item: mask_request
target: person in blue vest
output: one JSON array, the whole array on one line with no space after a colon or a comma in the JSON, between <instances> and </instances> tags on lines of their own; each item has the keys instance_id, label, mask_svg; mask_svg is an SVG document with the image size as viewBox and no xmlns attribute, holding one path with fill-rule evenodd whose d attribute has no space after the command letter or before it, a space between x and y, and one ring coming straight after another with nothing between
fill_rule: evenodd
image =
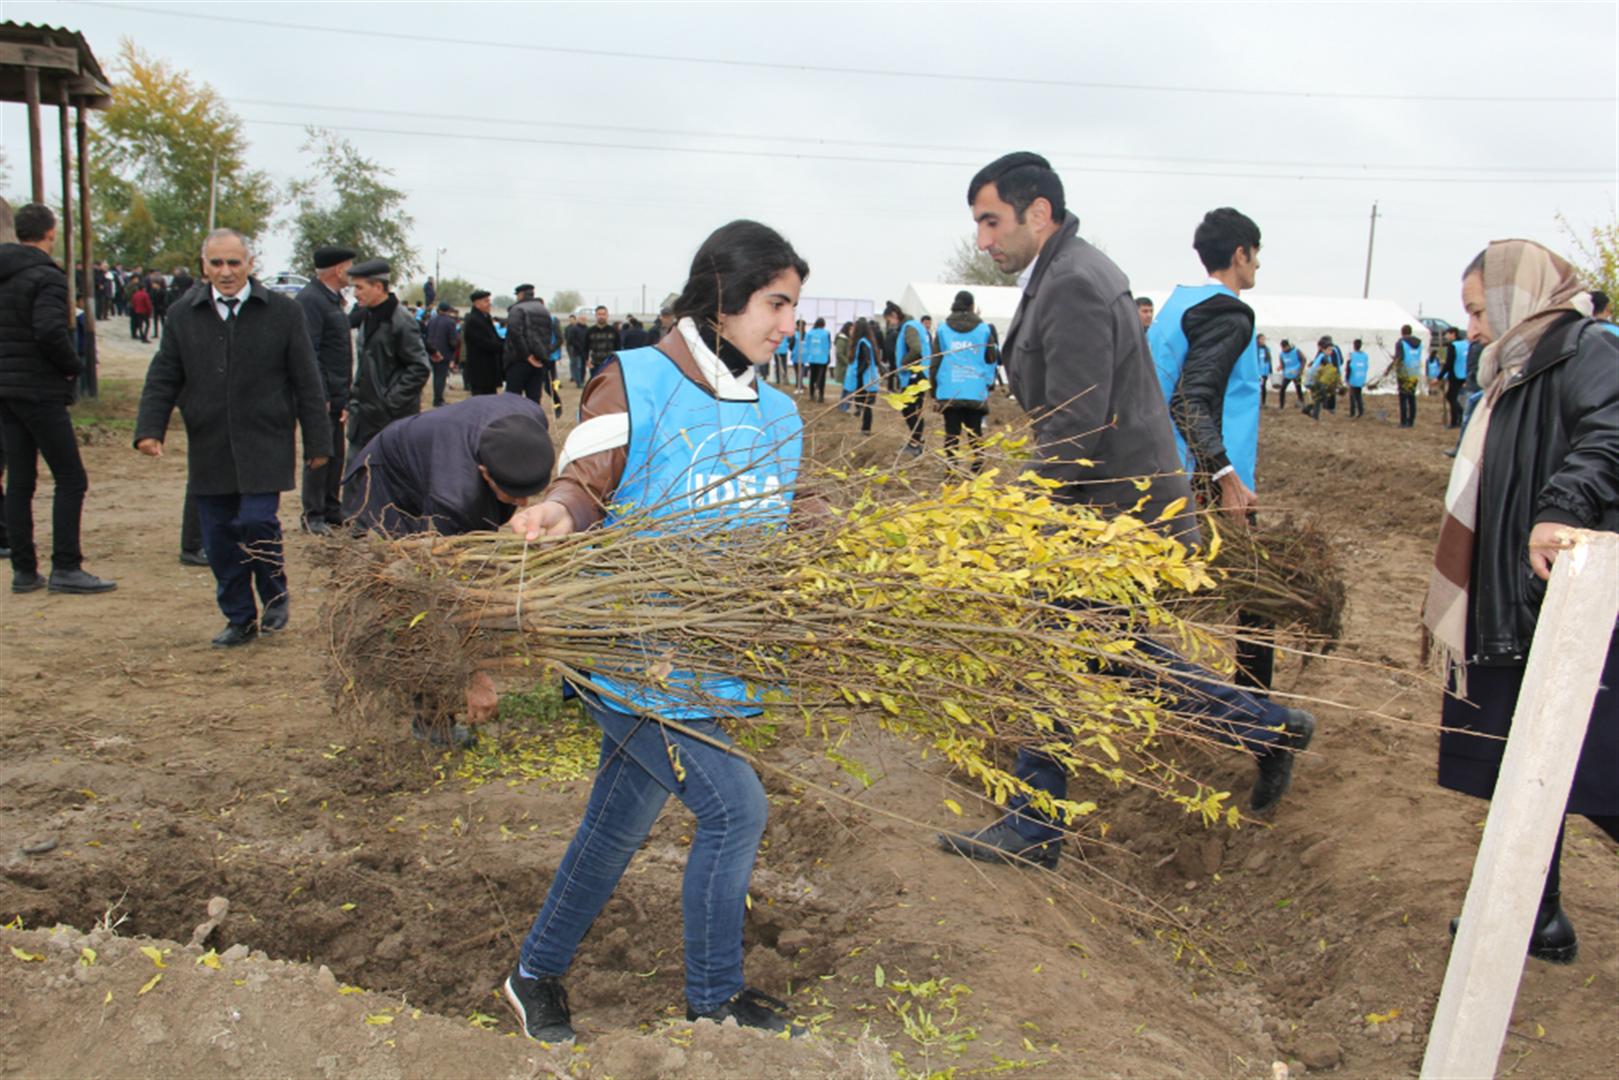
<instances>
[{"instance_id":1,"label":"person in blue vest","mask_svg":"<svg viewBox=\"0 0 1619 1080\"><path fill-rule=\"evenodd\" d=\"M832 338L823 317L817 317L812 328L806 332L804 341L805 363L808 376L808 395L811 401L825 402L827 376L832 357Z\"/></svg>"},{"instance_id":2,"label":"person in blue vest","mask_svg":"<svg viewBox=\"0 0 1619 1080\"><path fill-rule=\"evenodd\" d=\"M1447 428L1458 429L1462 426L1463 404L1463 392L1467 382L1470 344L1460 336L1460 331L1453 326L1446 330L1446 343L1444 347L1444 368L1445 400L1447 408Z\"/></svg>"},{"instance_id":3,"label":"person in blue vest","mask_svg":"<svg viewBox=\"0 0 1619 1080\"><path fill-rule=\"evenodd\" d=\"M896 303L890 301L885 305L884 320L895 333L893 380L896 389L902 392L925 376L931 352L927 331L920 321L907 315ZM923 414L924 395L919 394L904 406L902 414L909 430L909 439L904 449L906 453L915 456L920 455L923 449L925 418Z\"/></svg>"},{"instance_id":4,"label":"person in blue vest","mask_svg":"<svg viewBox=\"0 0 1619 1080\"><path fill-rule=\"evenodd\" d=\"M1404 428L1414 427L1416 421L1417 397L1425 367L1425 361L1421 341L1414 334L1410 325L1406 324L1401 327L1401 336L1396 345L1393 362L1396 372L1399 400L1399 427Z\"/></svg>"},{"instance_id":5,"label":"person in blue vest","mask_svg":"<svg viewBox=\"0 0 1619 1080\"><path fill-rule=\"evenodd\" d=\"M880 363L881 343L874 322L862 316L855 321L851 334L850 358L844 377L843 389L851 405L861 418L861 432L871 432L876 391L881 379Z\"/></svg>"},{"instance_id":6,"label":"person in blue vest","mask_svg":"<svg viewBox=\"0 0 1619 1080\"><path fill-rule=\"evenodd\" d=\"M580 420L564 444L556 480L541 501L514 514L510 528L528 541L580 532L600 522L641 521L649 531L674 514L693 528L786 523L802 447L802 424L792 397L757 380L754 365L768 360L793 329L793 314L809 267L780 234L756 221L736 221L719 228L700 246L674 310L676 328L656 345L615 354L583 391ZM741 682L688 672L671 673L666 693L636 690L599 671L578 689L589 715L603 731L601 762L586 809L502 992L530 1038L551 1043L572 1040L571 1014L561 983L581 943L672 794L697 817L683 888L686 1015L777 1032L787 1030L784 1004L744 984L742 927L750 877L769 808L760 779L744 760L662 723L671 720L723 745L731 741L720 720L761 711Z\"/></svg>"},{"instance_id":7,"label":"person in blue vest","mask_svg":"<svg viewBox=\"0 0 1619 1080\"><path fill-rule=\"evenodd\" d=\"M994 383L999 361L998 342L994 326L982 320L976 311L974 295L962 289L953 298L950 314L937 333L929 374L933 396L941 410L944 424L944 447L947 458L956 459L961 432L968 431L968 454L974 472L981 466L979 441L982 437L983 419L987 415L989 390Z\"/></svg>"},{"instance_id":8,"label":"person in blue vest","mask_svg":"<svg viewBox=\"0 0 1619 1080\"><path fill-rule=\"evenodd\" d=\"M1278 409L1285 409L1286 392L1289 385L1293 385L1301 409L1303 408L1304 396L1301 382L1304 366L1304 360L1301 351L1287 339L1283 339L1278 357L1281 370L1281 381L1278 393Z\"/></svg>"},{"instance_id":9,"label":"person in blue vest","mask_svg":"<svg viewBox=\"0 0 1619 1080\"><path fill-rule=\"evenodd\" d=\"M1274 370L1273 357L1264 334L1258 334L1256 340L1256 348L1257 366L1260 378L1260 401L1263 408L1267 400L1269 380Z\"/></svg>"},{"instance_id":10,"label":"person in blue vest","mask_svg":"<svg viewBox=\"0 0 1619 1080\"><path fill-rule=\"evenodd\" d=\"M1349 417L1358 418L1365 414L1363 395L1369 371L1369 355L1363 351L1363 343L1361 339L1354 339L1345 367L1345 382L1348 388L1349 404Z\"/></svg>"},{"instance_id":11,"label":"person in blue vest","mask_svg":"<svg viewBox=\"0 0 1619 1080\"><path fill-rule=\"evenodd\" d=\"M1308 390L1310 403L1306 410L1318 423L1323 408L1335 412L1336 393L1341 371L1341 355L1328 336L1323 336L1318 342L1318 351L1308 367L1303 384Z\"/></svg>"},{"instance_id":12,"label":"person in blue vest","mask_svg":"<svg viewBox=\"0 0 1619 1080\"><path fill-rule=\"evenodd\" d=\"M772 353L773 368L770 380L773 384L784 385L787 380L788 367L791 361L791 352L793 344L793 334L789 333L783 337Z\"/></svg>"},{"instance_id":13,"label":"person in blue vest","mask_svg":"<svg viewBox=\"0 0 1619 1080\"><path fill-rule=\"evenodd\" d=\"M1261 414L1254 312L1239 296L1254 286L1259 268L1260 230L1256 223L1235 208L1221 207L1207 213L1194 233L1194 245L1209 279L1202 285L1177 287L1156 316L1148 338L1158 378L1174 427L1175 445L1188 474L1200 479L1197 489L1226 516L1246 524L1258 508L1257 483L1258 434ZM1230 728L1230 737L1257 755L1260 774L1250 798L1250 808L1259 813L1273 808L1290 785L1293 757L1309 745L1315 728L1313 716L1254 696L1253 706L1262 723L1243 723L1240 715ZM1255 641L1238 641L1238 682L1257 689L1269 689L1275 664L1272 649ZM1259 629L1266 623L1241 612L1238 625Z\"/></svg>"},{"instance_id":14,"label":"person in blue vest","mask_svg":"<svg viewBox=\"0 0 1619 1080\"><path fill-rule=\"evenodd\" d=\"M795 392L802 392L806 374L806 348L807 322L800 318L796 323L791 342L790 357Z\"/></svg>"}]
</instances>

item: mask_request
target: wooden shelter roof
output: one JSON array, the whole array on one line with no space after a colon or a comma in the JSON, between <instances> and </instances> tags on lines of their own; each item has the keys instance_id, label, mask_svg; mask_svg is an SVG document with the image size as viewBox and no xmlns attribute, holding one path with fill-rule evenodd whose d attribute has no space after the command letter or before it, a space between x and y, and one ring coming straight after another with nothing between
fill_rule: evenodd
<instances>
[{"instance_id":1,"label":"wooden shelter roof","mask_svg":"<svg viewBox=\"0 0 1619 1080\"><path fill-rule=\"evenodd\" d=\"M23 71L30 66L38 71L41 103L48 105L60 104L65 90L69 105L91 109L105 109L111 105L111 84L82 34L77 31L41 25L0 22L0 101L22 102L26 100Z\"/></svg>"}]
</instances>

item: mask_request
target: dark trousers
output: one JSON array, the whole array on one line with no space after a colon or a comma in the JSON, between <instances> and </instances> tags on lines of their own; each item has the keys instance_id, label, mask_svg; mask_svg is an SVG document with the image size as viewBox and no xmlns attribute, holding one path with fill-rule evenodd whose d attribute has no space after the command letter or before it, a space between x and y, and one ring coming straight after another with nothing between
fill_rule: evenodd
<instances>
[{"instance_id":1,"label":"dark trousers","mask_svg":"<svg viewBox=\"0 0 1619 1080\"><path fill-rule=\"evenodd\" d=\"M540 404L548 395L555 400L561 400L552 382L552 377L549 365L543 363L537 367L528 363L525 359L506 367L505 386L507 393L519 393Z\"/></svg>"},{"instance_id":2,"label":"dark trousers","mask_svg":"<svg viewBox=\"0 0 1619 1080\"><path fill-rule=\"evenodd\" d=\"M65 401L35 401L5 398L0 399L0 434L7 474L4 489L5 535L11 549L11 561L14 571L33 573L38 571L32 504L38 480L38 460L42 456L51 472L54 485L52 521L52 566L54 571L71 571L81 567L80 520L88 482Z\"/></svg>"},{"instance_id":3,"label":"dark trousers","mask_svg":"<svg viewBox=\"0 0 1619 1080\"><path fill-rule=\"evenodd\" d=\"M1292 385L1299 400L1300 407L1303 408L1303 391L1301 382L1298 377L1284 377L1278 389L1278 408L1285 408L1288 385Z\"/></svg>"},{"instance_id":4,"label":"dark trousers","mask_svg":"<svg viewBox=\"0 0 1619 1080\"><path fill-rule=\"evenodd\" d=\"M1356 417L1364 415L1363 389L1359 387L1349 387L1349 416Z\"/></svg>"},{"instance_id":5,"label":"dark trousers","mask_svg":"<svg viewBox=\"0 0 1619 1080\"><path fill-rule=\"evenodd\" d=\"M861 416L861 429L862 433L868 433L872 430L873 414L873 405L875 397L875 392L871 390L862 390L853 394L850 399L854 408Z\"/></svg>"},{"instance_id":6,"label":"dark trousers","mask_svg":"<svg viewBox=\"0 0 1619 1080\"><path fill-rule=\"evenodd\" d=\"M328 412L333 437L327 464L318 469L305 468L301 494L302 516L305 523L318 519L333 525L341 524L342 516L339 495L346 454L346 437L343 423L340 419L344 411L344 404L329 405Z\"/></svg>"},{"instance_id":7,"label":"dark trousers","mask_svg":"<svg viewBox=\"0 0 1619 1080\"><path fill-rule=\"evenodd\" d=\"M919 395L903 408L902 413L910 433L910 443L917 445L921 445L924 439L925 419L923 412L925 395Z\"/></svg>"},{"instance_id":8,"label":"dark trousers","mask_svg":"<svg viewBox=\"0 0 1619 1080\"><path fill-rule=\"evenodd\" d=\"M203 541L216 582L218 606L232 625L242 626L255 622L259 612L254 599L255 588L260 602L266 606L285 597L288 591L282 546L282 531L278 516L279 492L194 496L202 528Z\"/></svg>"},{"instance_id":9,"label":"dark trousers","mask_svg":"<svg viewBox=\"0 0 1619 1080\"><path fill-rule=\"evenodd\" d=\"M982 436L984 412L972 408L956 406L948 406L943 411L944 433L944 448L947 456L954 457L957 453L957 444L964 428L969 434L967 440L967 451L969 456L977 457L978 441Z\"/></svg>"},{"instance_id":10,"label":"dark trousers","mask_svg":"<svg viewBox=\"0 0 1619 1080\"><path fill-rule=\"evenodd\" d=\"M110 304L110 297L103 293L97 292L95 299L95 316L98 321L104 321L109 318Z\"/></svg>"},{"instance_id":11,"label":"dark trousers","mask_svg":"<svg viewBox=\"0 0 1619 1080\"><path fill-rule=\"evenodd\" d=\"M1456 428L1461 426L1463 409L1462 398L1464 380L1448 378L1445 381L1445 392L1444 396L1447 409L1447 427Z\"/></svg>"},{"instance_id":12,"label":"dark trousers","mask_svg":"<svg viewBox=\"0 0 1619 1080\"><path fill-rule=\"evenodd\" d=\"M570 379L576 387L583 387L586 367L586 359L584 354L570 352L569 359Z\"/></svg>"},{"instance_id":13,"label":"dark trousers","mask_svg":"<svg viewBox=\"0 0 1619 1080\"><path fill-rule=\"evenodd\" d=\"M828 366L823 364L809 365L809 395L811 400L815 401L824 402L825 398Z\"/></svg>"},{"instance_id":14,"label":"dark trousers","mask_svg":"<svg viewBox=\"0 0 1619 1080\"><path fill-rule=\"evenodd\" d=\"M773 354L773 373L770 381L779 385L785 383L789 362L787 355L779 354Z\"/></svg>"},{"instance_id":15,"label":"dark trousers","mask_svg":"<svg viewBox=\"0 0 1619 1080\"><path fill-rule=\"evenodd\" d=\"M1261 404L1263 408L1268 400L1269 376L1262 376L1261 383Z\"/></svg>"},{"instance_id":16,"label":"dark trousers","mask_svg":"<svg viewBox=\"0 0 1619 1080\"><path fill-rule=\"evenodd\" d=\"M432 403L435 408L445 404L445 393L450 365L450 361L446 359L441 361L430 361L430 366L432 370L432 386L433 396Z\"/></svg>"},{"instance_id":17,"label":"dark trousers","mask_svg":"<svg viewBox=\"0 0 1619 1080\"><path fill-rule=\"evenodd\" d=\"M1415 391L1408 392L1402 389L1398 394L1399 414L1399 423L1401 427L1414 427L1416 416L1417 400Z\"/></svg>"},{"instance_id":18,"label":"dark trousers","mask_svg":"<svg viewBox=\"0 0 1619 1080\"><path fill-rule=\"evenodd\" d=\"M130 317L130 334L132 339L148 343L147 328L149 317L131 312Z\"/></svg>"},{"instance_id":19,"label":"dark trousers","mask_svg":"<svg viewBox=\"0 0 1619 1080\"><path fill-rule=\"evenodd\" d=\"M181 547L182 552L203 552L202 528L195 499L192 495L188 486L185 492L182 516Z\"/></svg>"}]
</instances>

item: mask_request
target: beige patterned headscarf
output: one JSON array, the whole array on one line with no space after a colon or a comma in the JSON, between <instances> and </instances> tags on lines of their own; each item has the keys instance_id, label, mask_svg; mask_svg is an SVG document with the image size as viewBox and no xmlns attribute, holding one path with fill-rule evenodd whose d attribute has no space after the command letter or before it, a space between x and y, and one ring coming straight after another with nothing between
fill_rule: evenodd
<instances>
[{"instance_id":1,"label":"beige patterned headscarf","mask_svg":"<svg viewBox=\"0 0 1619 1080\"><path fill-rule=\"evenodd\" d=\"M1445 511L1423 613L1423 657L1436 659L1444 671L1453 675L1457 694L1465 694L1465 640L1469 585L1477 520L1481 464L1493 407L1513 375L1523 367L1551 325L1569 311L1590 316L1590 297L1577 272L1568 262L1531 240L1492 241L1484 255L1483 276L1486 315L1497 339L1481 351L1476 378L1484 393L1471 418L1456 455L1445 498ZM1501 432L1497 437L1516 438L1517 432Z\"/></svg>"}]
</instances>

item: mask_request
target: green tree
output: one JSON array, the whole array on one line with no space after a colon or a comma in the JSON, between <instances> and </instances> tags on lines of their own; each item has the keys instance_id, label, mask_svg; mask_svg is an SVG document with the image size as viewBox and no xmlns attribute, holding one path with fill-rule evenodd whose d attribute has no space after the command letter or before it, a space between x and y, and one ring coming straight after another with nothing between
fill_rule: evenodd
<instances>
[{"instance_id":1,"label":"green tree","mask_svg":"<svg viewBox=\"0 0 1619 1080\"><path fill-rule=\"evenodd\" d=\"M195 266L206 230L211 182L217 177L215 223L256 237L267 226L276 201L276 187L264 172L248 168L242 123L211 87L142 50L125 37L112 67L115 74L111 108L94 114L91 156L91 180L96 192L98 254L112 261L171 269L177 265Z\"/></svg>"},{"instance_id":2,"label":"green tree","mask_svg":"<svg viewBox=\"0 0 1619 1080\"><path fill-rule=\"evenodd\" d=\"M1008 286L1017 284L1017 276L1005 273L998 269L988 254L978 249L974 237L969 235L960 239L942 271L944 282L952 284L990 286Z\"/></svg>"},{"instance_id":3,"label":"green tree","mask_svg":"<svg viewBox=\"0 0 1619 1080\"><path fill-rule=\"evenodd\" d=\"M352 143L332 132L309 127L303 151L315 155L311 174L292 183L290 193L295 210L289 225L292 233L294 268L313 266L313 250L320 245L339 244L355 249L361 259L381 256L390 263L395 282L406 280L421 266L409 239L414 220L405 210L406 193L388 183L393 171L360 154Z\"/></svg>"},{"instance_id":4,"label":"green tree","mask_svg":"<svg viewBox=\"0 0 1619 1080\"><path fill-rule=\"evenodd\" d=\"M1557 215L1557 220L1573 245L1576 265L1592 288L1605 292L1612 298L1619 297L1619 215L1610 209L1609 220L1592 225L1587 233L1578 232L1561 213Z\"/></svg>"},{"instance_id":5,"label":"green tree","mask_svg":"<svg viewBox=\"0 0 1619 1080\"><path fill-rule=\"evenodd\" d=\"M576 308L584 304L584 298L578 290L572 289L561 289L556 292L552 298L549 307L552 312L561 315L569 314Z\"/></svg>"}]
</instances>

